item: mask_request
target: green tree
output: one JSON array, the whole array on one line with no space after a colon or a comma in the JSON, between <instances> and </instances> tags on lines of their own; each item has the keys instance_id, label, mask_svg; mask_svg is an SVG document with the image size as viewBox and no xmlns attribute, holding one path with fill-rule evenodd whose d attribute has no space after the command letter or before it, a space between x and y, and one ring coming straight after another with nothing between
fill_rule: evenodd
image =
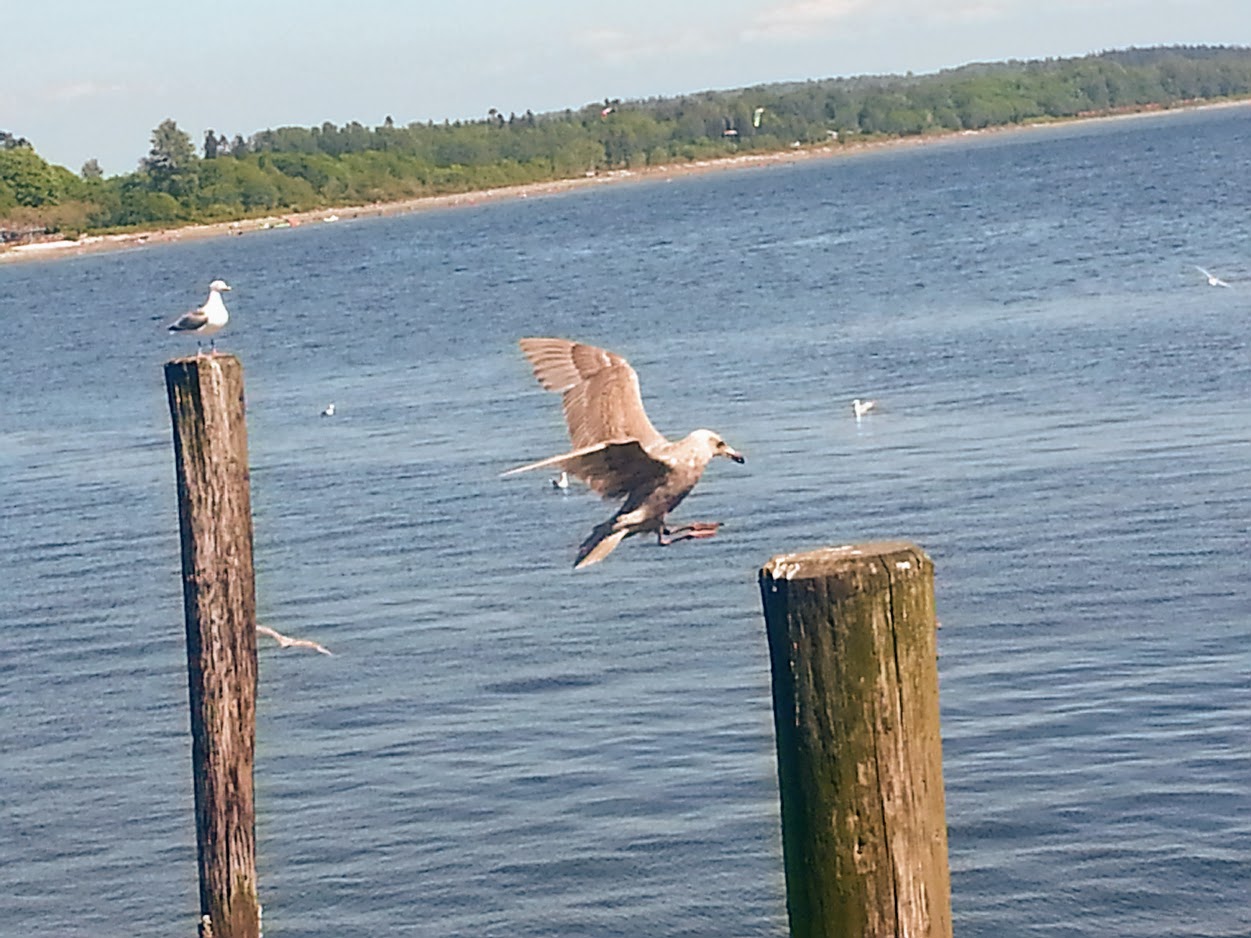
<instances>
[{"instance_id":1,"label":"green tree","mask_svg":"<svg viewBox=\"0 0 1251 938\"><path fill-rule=\"evenodd\" d=\"M94 180L103 178L103 171L99 164L97 159L93 157L87 160L83 165L81 169L80 174L84 180Z\"/></svg>"},{"instance_id":2,"label":"green tree","mask_svg":"<svg viewBox=\"0 0 1251 938\"><path fill-rule=\"evenodd\" d=\"M64 167L50 165L28 146L17 146L0 148L0 183L4 183L19 205L34 207L57 204L63 201L75 198L79 193L80 180Z\"/></svg>"},{"instance_id":3,"label":"green tree","mask_svg":"<svg viewBox=\"0 0 1251 938\"><path fill-rule=\"evenodd\" d=\"M154 222L163 224L176 222L183 219L183 209L174 197L164 192L154 192L138 187L126 190L122 193L118 222L124 225L146 225Z\"/></svg>"},{"instance_id":4,"label":"green tree","mask_svg":"<svg viewBox=\"0 0 1251 938\"><path fill-rule=\"evenodd\" d=\"M192 194L197 186L196 172L198 160L190 136L178 128L174 119L165 119L153 132L151 140L152 146L142 165L147 172L153 190L167 193L178 199Z\"/></svg>"},{"instance_id":5,"label":"green tree","mask_svg":"<svg viewBox=\"0 0 1251 938\"><path fill-rule=\"evenodd\" d=\"M178 128L174 120L166 119L153 130L151 141L151 148L148 156L144 161L144 168L150 172L157 171L176 172L193 166L196 156L190 136Z\"/></svg>"},{"instance_id":6,"label":"green tree","mask_svg":"<svg viewBox=\"0 0 1251 938\"><path fill-rule=\"evenodd\" d=\"M1161 47L1028 62L979 63L930 75L870 76L790 82L637 101L607 100L548 114L508 115L492 108L484 120L398 125L389 116L373 130L354 120L344 126L284 127L257 132L250 140L205 134L203 160L171 118L153 130L151 151L133 174L105 179L94 159L83 165L81 177L41 160L27 139L0 130L0 219L29 228L69 231L84 226L163 224L473 189L581 175L604 168L721 157L741 149L776 150L799 143L825 142L833 132L845 140L857 133L896 135L1009 124L1045 116L1060 117L1116 108L1251 95L1251 49L1224 47Z\"/></svg>"},{"instance_id":7,"label":"green tree","mask_svg":"<svg viewBox=\"0 0 1251 938\"><path fill-rule=\"evenodd\" d=\"M0 219L5 218L10 212L18 207L18 202L15 194L9 184L4 180L0 178Z\"/></svg>"},{"instance_id":8,"label":"green tree","mask_svg":"<svg viewBox=\"0 0 1251 938\"><path fill-rule=\"evenodd\" d=\"M279 190L268 174L254 162L241 162L238 166L238 179L241 202L249 210L272 209L279 206Z\"/></svg>"}]
</instances>

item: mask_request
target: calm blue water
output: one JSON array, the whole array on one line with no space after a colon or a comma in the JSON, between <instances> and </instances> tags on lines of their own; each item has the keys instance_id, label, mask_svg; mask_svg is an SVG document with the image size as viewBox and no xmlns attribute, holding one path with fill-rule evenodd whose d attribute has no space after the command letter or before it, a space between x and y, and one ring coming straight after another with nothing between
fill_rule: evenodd
<instances>
[{"instance_id":1,"label":"calm blue water","mask_svg":"<svg viewBox=\"0 0 1251 938\"><path fill-rule=\"evenodd\" d=\"M1249 600L1251 233L1251 111L1244 108L1047 130L669 182L626 184L544 198L0 268L0 930L3 934L157 936L191 933L197 898L174 473L161 363L193 347L160 328L224 276L233 320L218 344L241 355L246 370L261 621L331 646L334 658L262 646L257 779L259 859L267 936L778 936L786 933L767 656L754 571L777 552L887 537L918 541L937 561L945 770L956 932L963 936L1234 936L1251 934L1251 604ZM558 399L536 387L514 341L528 334L565 334L620 350L636 365L654 424L674 436L709 425L749 455L746 467L718 461L675 518L725 521L718 538L663 548L634 539L594 570L571 573L574 548L610 506L549 491L545 475L499 480L500 470L565 448ZM848 401L868 395L881 409L857 425ZM1211 289L1191 265L1211 267L1234 286Z\"/></svg>"}]
</instances>

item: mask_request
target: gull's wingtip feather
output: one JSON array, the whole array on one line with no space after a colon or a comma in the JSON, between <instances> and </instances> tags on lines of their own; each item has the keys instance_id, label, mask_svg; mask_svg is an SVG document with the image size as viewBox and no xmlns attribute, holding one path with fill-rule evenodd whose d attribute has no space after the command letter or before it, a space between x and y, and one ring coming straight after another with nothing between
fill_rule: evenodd
<instances>
[{"instance_id":1,"label":"gull's wingtip feather","mask_svg":"<svg viewBox=\"0 0 1251 938\"><path fill-rule=\"evenodd\" d=\"M562 454L557 456L551 457L531 463L519 466L506 470L500 474L500 478L516 475L525 472L558 464L569 458L570 454Z\"/></svg>"}]
</instances>

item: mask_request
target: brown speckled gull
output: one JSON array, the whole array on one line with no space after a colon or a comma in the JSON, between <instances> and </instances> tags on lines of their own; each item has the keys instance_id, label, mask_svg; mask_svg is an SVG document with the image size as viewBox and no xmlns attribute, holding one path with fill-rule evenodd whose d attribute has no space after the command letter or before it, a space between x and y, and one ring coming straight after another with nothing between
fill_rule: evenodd
<instances>
[{"instance_id":1,"label":"brown speckled gull","mask_svg":"<svg viewBox=\"0 0 1251 938\"><path fill-rule=\"evenodd\" d=\"M625 498L615 516L596 526L577 552L576 569L602 561L625 537L654 530L661 545L688 538L707 538L716 533L718 522L696 522L674 530L666 526L666 515L689 494L714 456L724 456L741 464L745 459L712 430L697 429L678 442L669 441L653 427L644 410L636 373L624 358L604 349L559 338L523 338L519 343L541 386L563 395L564 413L574 450L509 470L504 476L545 467L557 468L584 482L606 499Z\"/></svg>"}]
</instances>

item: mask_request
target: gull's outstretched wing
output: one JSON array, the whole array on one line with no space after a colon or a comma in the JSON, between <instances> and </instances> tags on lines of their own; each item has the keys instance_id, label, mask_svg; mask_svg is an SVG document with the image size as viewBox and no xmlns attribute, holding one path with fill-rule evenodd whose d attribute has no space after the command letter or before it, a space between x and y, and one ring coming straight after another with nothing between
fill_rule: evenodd
<instances>
[{"instance_id":1,"label":"gull's outstretched wing","mask_svg":"<svg viewBox=\"0 0 1251 938\"><path fill-rule=\"evenodd\" d=\"M551 467L559 468L582 480L593 490L605 498L623 497L642 487L650 486L671 472L671 466L649 455L635 439L615 442L603 442L508 470L502 475L507 476L540 468Z\"/></svg>"},{"instance_id":2,"label":"gull's outstretched wing","mask_svg":"<svg viewBox=\"0 0 1251 938\"><path fill-rule=\"evenodd\" d=\"M520 342L521 349L533 367L536 378L545 389L562 393L565 418L575 452L594 445L613 441L636 440L644 450L666 441L650 422L643 406L636 373L624 358L604 349L559 338L522 338ZM562 467L577 475L573 468Z\"/></svg>"},{"instance_id":3,"label":"gull's outstretched wing","mask_svg":"<svg viewBox=\"0 0 1251 938\"><path fill-rule=\"evenodd\" d=\"M1198 271L1207 278L1208 283L1213 286L1229 287L1229 283L1202 267L1198 265L1191 265Z\"/></svg>"}]
</instances>

